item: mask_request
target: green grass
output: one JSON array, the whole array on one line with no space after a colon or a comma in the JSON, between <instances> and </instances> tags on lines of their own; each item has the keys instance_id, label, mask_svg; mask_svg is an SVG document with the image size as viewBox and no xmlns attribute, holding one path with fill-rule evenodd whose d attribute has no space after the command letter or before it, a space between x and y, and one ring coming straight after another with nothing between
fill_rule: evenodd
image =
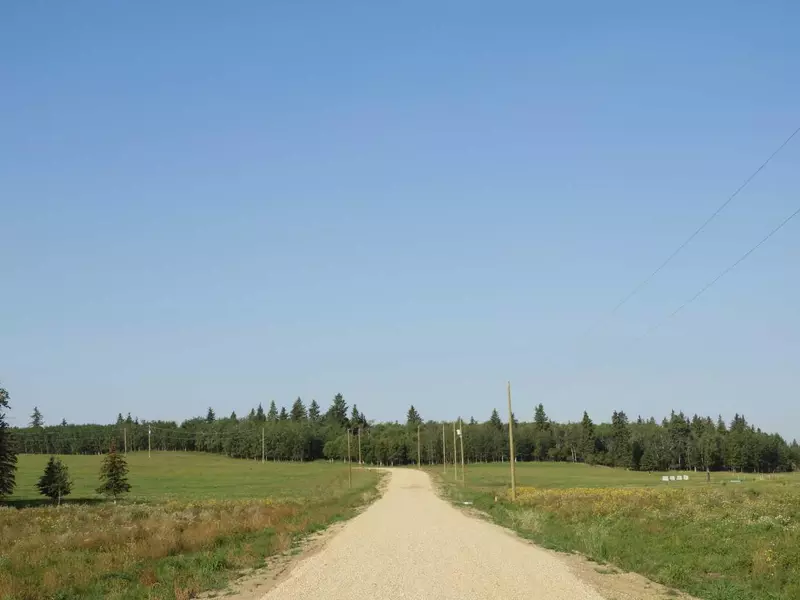
<instances>
[{"instance_id":1,"label":"green grass","mask_svg":"<svg viewBox=\"0 0 800 600\"><path fill-rule=\"evenodd\" d=\"M146 452L128 453L129 479L132 488L129 501L161 502L173 500L244 499L269 498L274 500L312 497L323 492L328 485L346 476L347 467L341 463L315 462L310 463L288 462L260 462L248 460L236 460L213 454L166 452L153 452L150 459ZM59 457L69 469L74 485L68 500L82 502L101 498L95 491L99 484L98 477L102 456L64 455ZM46 502L35 486L49 458L45 455L19 455L18 460L17 484L14 495L9 498L10 503ZM357 483L364 473L355 467L353 473Z\"/></svg>"},{"instance_id":2,"label":"green grass","mask_svg":"<svg viewBox=\"0 0 800 600\"><path fill-rule=\"evenodd\" d=\"M663 483L659 475L580 465L549 463L521 463L517 465L518 501L511 503L509 464L468 465L465 487L453 482L451 471L445 479L437 472L454 502L470 501L498 522L547 547L562 551L577 551L598 562L641 573L661 583L710 600L787 600L800 598L800 478L794 474L771 478L748 474L741 477L743 483L731 483L732 474L712 474L712 483L706 484L704 473L690 473L690 481Z\"/></svg>"},{"instance_id":3,"label":"green grass","mask_svg":"<svg viewBox=\"0 0 800 600\"><path fill-rule=\"evenodd\" d=\"M705 472L675 471L668 473L652 472L639 472L607 467L555 462L529 462L516 464L517 485L525 487L558 488L582 487L586 488L605 487L703 487L707 485ZM486 464L467 465L467 483L472 487L487 491L491 489L501 490L510 488L510 465L506 463L490 463ZM747 473L735 475L729 472L711 472L711 484L742 485L746 487L770 479L767 475ZM662 475L689 475L689 481L662 482ZM776 474L773 479L800 482L800 474ZM452 469L448 468L449 476L452 477ZM738 479L743 483L730 483Z\"/></svg>"},{"instance_id":4,"label":"green grass","mask_svg":"<svg viewBox=\"0 0 800 600\"><path fill-rule=\"evenodd\" d=\"M154 599L187 600L203 590L222 588L244 570L263 565L265 558L291 549L300 537L353 515L357 508L377 496L378 472L353 468L353 488L348 487L348 468L341 463L258 463L199 453L146 453L128 454L132 494L117 505L102 500L96 492L101 456L61 456L75 482L69 504L59 507L42 503L34 487L48 456L19 456L16 493L0 511L0 598L5 600Z\"/></svg>"}]
</instances>

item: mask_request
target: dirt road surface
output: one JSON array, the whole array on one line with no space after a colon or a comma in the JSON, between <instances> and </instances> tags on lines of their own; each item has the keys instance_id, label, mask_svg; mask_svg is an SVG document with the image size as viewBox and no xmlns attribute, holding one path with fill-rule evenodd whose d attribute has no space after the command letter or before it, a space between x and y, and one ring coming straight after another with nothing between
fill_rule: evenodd
<instances>
[{"instance_id":1,"label":"dirt road surface","mask_svg":"<svg viewBox=\"0 0 800 600\"><path fill-rule=\"evenodd\" d=\"M310 598L337 600L602 600L601 596L578 578L558 556L520 540L497 526L468 516L436 496L427 474L410 469L398 469L391 472L388 487L383 497L350 522L319 552L303 560L293 568L288 577L263 596L263 600L306 600Z\"/></svg>"}]
</instances>

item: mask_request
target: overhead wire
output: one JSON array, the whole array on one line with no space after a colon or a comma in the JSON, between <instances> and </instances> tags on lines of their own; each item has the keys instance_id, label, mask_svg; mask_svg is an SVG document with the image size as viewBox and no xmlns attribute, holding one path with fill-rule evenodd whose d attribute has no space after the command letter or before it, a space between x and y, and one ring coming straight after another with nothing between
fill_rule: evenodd
<instances>
[{"instance_id":1,"label":"overhead wire","mask_svg":"<svg viewBox=\"0 0 800 600\"><path fill-rule=\"evenodd\" d=\"M753 254L756 250L787 225L791 221L800 214L800 207L799 207L776 226L756 244L707 283L696 293L690 298L684 302L663 319L648 329L639 339L643 338L654 332L696 300L712 287L720 280Z\"/></svg>"},{"instance_id":2,"label":"overhead wire","mask_svg":"<svg viewBox=\"0 0 800 600\"><path fill-rule=\"evenodd\" d=\"M720 215L725 209L792 140L800 131L799 126L751 173L727 199L721 204L654 270L623 297L616 304L608 316L613 316L629 301L643 289L684 249L699 235L704 231L706 227ZM583 336L587 335L599 322L595 322Z\"/></svg>"}]
</instances>

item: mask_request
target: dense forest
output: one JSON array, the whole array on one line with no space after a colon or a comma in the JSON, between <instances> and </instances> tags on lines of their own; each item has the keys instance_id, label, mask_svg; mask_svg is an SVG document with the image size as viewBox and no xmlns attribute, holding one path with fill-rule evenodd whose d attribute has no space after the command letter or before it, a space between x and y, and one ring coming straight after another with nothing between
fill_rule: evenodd
<instances>
[{"instance_id":1,"label":"dense forest","mask_svg":"<svg viewBox=\"0 0 800 600\"><path fill-rule=\"evenodd\" d=\"M245 416L217 416L210 407L205 415L181 422L146 421L120 415L112 425L75 425L62 421L60 425L47 425L38 408L31 416L29 427L6 430L18 452L54 454L103 453L114 443L117 448L135 451L155 450L166 451L197 451L219 453L238 458L289 461L305 461L325 458L339 461L347 457L347 430L352 431L351 446L353 460L358 460L359 446L364 463L392 465L416 463L418 448L423 463L442 463L443 436L450 462L453 458L454 422L424 421L416 408L410 406L404 423L377 423L370 421L355 405L350 408L341 394L337 394L324 413L315 400L307 407L299 397L288 409L271 403L266 412L260 405ZM795 440L789 445L781 436L762 432L737 414L731 422L673 412L659 423L654 418L632 420L623 412L613 412L610 423L594 423L586 412L578 422L558 423L549 419L542 404L536 406L530 422L515 422L514 435L518 461L572 461L642 470L697 469L769 472L794 470L800 463L800 448ZM487 421L463 420L464 458L469 463L508 460L508 429L495 409Z\"/></svg>"}]
</instances>

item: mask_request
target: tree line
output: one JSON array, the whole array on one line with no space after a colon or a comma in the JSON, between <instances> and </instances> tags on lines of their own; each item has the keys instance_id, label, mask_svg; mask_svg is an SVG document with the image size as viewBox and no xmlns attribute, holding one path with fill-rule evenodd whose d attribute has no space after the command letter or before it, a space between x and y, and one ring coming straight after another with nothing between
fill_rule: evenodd
<instances>
[{"instance_id":1,"label":"tree line","mask_svg":"<svg viewBox=\"0 0 800 600\"><path fill-rule=\"evenodd\" d=\"M2 453L105 454L112 445L127 451L196 451L217 453L236 458L277 461L342 460L348 457L348 431L352 459L378 465L401 465L422 462L428 464L441 463L446 449L448 462L452 462L454 422L424 421L417 409L411 405L403 422L371 422L354 404L351 409L341 393L336 395L324 413L316 400L307 405L298 397L288 409L271 403L266 412L260 404L242 418L234 413L222 418L210 407L205 415L182 421L146 421L119 414L115 424L106 425L61 423L54 426L46 425L41 411L34 409L28 428L8 428L1 417L0 440L9 450L0 449L0 472L12 460ZM624 411L614 411L609 423L595 423L585 411L580 422L559 423L549 419L541 403L537 405L531 421L513 421L517 461L570 461L647 471L686 470L729 470L753 472L791 471L800 466L800 448L795 440L788 444L780 435L762 432L737 414L731 422L673 412L659 423L654 418L630 420ZM463 431L464 459L470 463L509 460L508 428L495 409L486 421L458 420ZM8 407L7 394L0 408Z\"/></svg>"}]
</instances>

